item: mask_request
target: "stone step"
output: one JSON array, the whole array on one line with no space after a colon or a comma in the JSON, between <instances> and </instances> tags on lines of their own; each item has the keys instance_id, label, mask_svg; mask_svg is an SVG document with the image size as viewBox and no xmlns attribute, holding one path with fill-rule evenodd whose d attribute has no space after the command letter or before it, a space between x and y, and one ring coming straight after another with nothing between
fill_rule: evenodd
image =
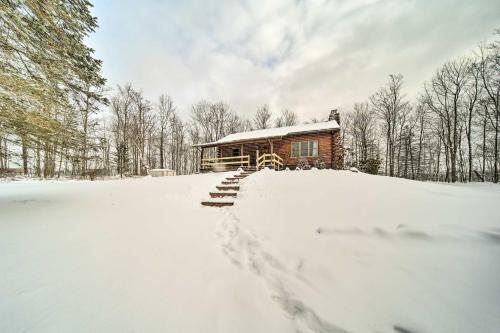
<instances>
[{"instance_id":1,"label":"stone step","mask_svg":"<svg viewBox=\"0 0 500 333\"><path fill-rule=\"evenodd\" d=\"M239 184L239 181L222 181L221 183L224 185Z\"/></svg>"},{"instance_id":2,"label":"stone step","mask_svg":"<svg viewBox=\"0 0 500 333\"><path fill-rule=\"evenodd\" d=\"M235 191L239 191L240 187L239 185L220 185L215 187L220 191L231 191L231 190Z\"/></svg>"},{"instance_id":3,"label":"stone step","mask_svg":"<svg viewBox=\"0 0 500 333\"><path fill-rule=\"evenodd\" d=\"M239 181L239 178L235 177L226 177L226 180L231 181Z\"/></svg>"},{"instance_id":4,"label":"stone step","mask_svg":"<svg viewBox=\"0 0 500 333\"><path fill-rule=\"evenodd\" d=\"M218 207L233 206L235 202L231 201L203 201L200 203L204 206L214 207Z\"/></svg>"},{"instance_id":5,"label":"stone step","mask_svg":"<svg viewBox=\"0 0 500 333\"><path fill-rule=\"evenodd\" d=\"M235 175L234 178L238 179L242 179L248 177L248 175L242 174L238 174L240 175Z\"/></svg>"},{"instance_id":6,"label":"stone step","mask_svg":"<svg viewBox=\"0 0 500 333\"><path fill-rule=\"evenodd\" d=\"M212 199L213 198L230 197L236 197L237 195L237 193L235 192L230 192L224 191L226 192L211 192L209 193Z\"/></svg>"}]
</instances>

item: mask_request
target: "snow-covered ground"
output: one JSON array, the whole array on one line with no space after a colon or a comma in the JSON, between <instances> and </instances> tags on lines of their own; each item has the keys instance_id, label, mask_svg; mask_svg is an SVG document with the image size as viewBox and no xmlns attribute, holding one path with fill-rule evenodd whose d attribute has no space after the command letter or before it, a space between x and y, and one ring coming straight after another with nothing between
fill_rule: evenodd
<instances>
[{"instance_id":1,"label":"snow-covered ground","mask_svg":"<svg viewBox=\"0 0 500 333\"><path fill-rule=\"evenodd\" d=\"M199 204L228 173L91 182L47 182L25 181L0 183L0 332L381 332L500 332L500 187L492 184L457 185L425 183L355 173L326 170L276 172L264 170L245 179L234 207L222 209L203 207Z\"/></svg>"}]
</instances>

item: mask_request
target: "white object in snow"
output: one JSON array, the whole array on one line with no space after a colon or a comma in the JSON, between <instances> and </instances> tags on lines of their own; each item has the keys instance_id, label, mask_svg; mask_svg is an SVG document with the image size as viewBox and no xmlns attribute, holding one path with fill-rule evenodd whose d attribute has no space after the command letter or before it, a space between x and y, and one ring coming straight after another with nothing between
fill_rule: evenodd
<instances>
[{"instance_id":1,"label":"white object in snow","mask_svg":"<svg viewBox=\"0 0 500 333\"><path fill-rule=\"evenodd\" d=\"M176 174L177 173L173 170L169 169L151 169L150 171L149 169L149 174L153 177L160 177L171 176L175 176Z\"/></svg>"}]
</instances>

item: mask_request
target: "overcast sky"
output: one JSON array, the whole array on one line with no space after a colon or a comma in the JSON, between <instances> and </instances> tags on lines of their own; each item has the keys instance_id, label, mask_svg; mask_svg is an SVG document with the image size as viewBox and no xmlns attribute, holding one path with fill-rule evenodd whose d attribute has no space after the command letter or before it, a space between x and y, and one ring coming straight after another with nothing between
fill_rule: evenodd
<instances>
[{"instance_id":1,"label":"overcast sky","mask_svg":"<svg viewBox=\"0 0 500 333\"><path fill-rule=\"evenodd\" d=\"M186 117L192 104L202 99L213 101L223 100L241 115L251 115L260 104L268 103L273 113L285 108L296 111L302 121L315 117L325 117L332 108L350 109L354 102L363 101L387 80L389 73L402 73L405 77L408 96L415 97L439 65L446 61L470 53L479 41L489 39L494 29L500 27L500 0L361 0L310 1L306 0L228 1L94 0L93 12L98 18L100 27L88 41L103 62L103 70L110 87L129 82L154 102L161 93L167 93L172 97L181 115Z\"/></svg>"}]
</instances>

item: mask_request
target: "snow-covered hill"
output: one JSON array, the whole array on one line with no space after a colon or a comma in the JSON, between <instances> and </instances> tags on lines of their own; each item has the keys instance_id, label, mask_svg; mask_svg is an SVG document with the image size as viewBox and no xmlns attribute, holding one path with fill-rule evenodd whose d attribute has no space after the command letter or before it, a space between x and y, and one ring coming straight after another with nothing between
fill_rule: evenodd
<instances>
[{"instance_id":1,"label":"snow-covered hill","mask_svg":"<svg viewBox=\"0 0 500 333\"><path fill-rule=\"evenodd\" d=\"M0 332L402 332L499 332L500 325L500 187L492 184L449 185L417 182L329 170L276 172L265 170L244 179L234 207L223 209L201 207L200 203L227 174L216 174L94 182L0 182Z\"/></svg>"}]
</instances>

